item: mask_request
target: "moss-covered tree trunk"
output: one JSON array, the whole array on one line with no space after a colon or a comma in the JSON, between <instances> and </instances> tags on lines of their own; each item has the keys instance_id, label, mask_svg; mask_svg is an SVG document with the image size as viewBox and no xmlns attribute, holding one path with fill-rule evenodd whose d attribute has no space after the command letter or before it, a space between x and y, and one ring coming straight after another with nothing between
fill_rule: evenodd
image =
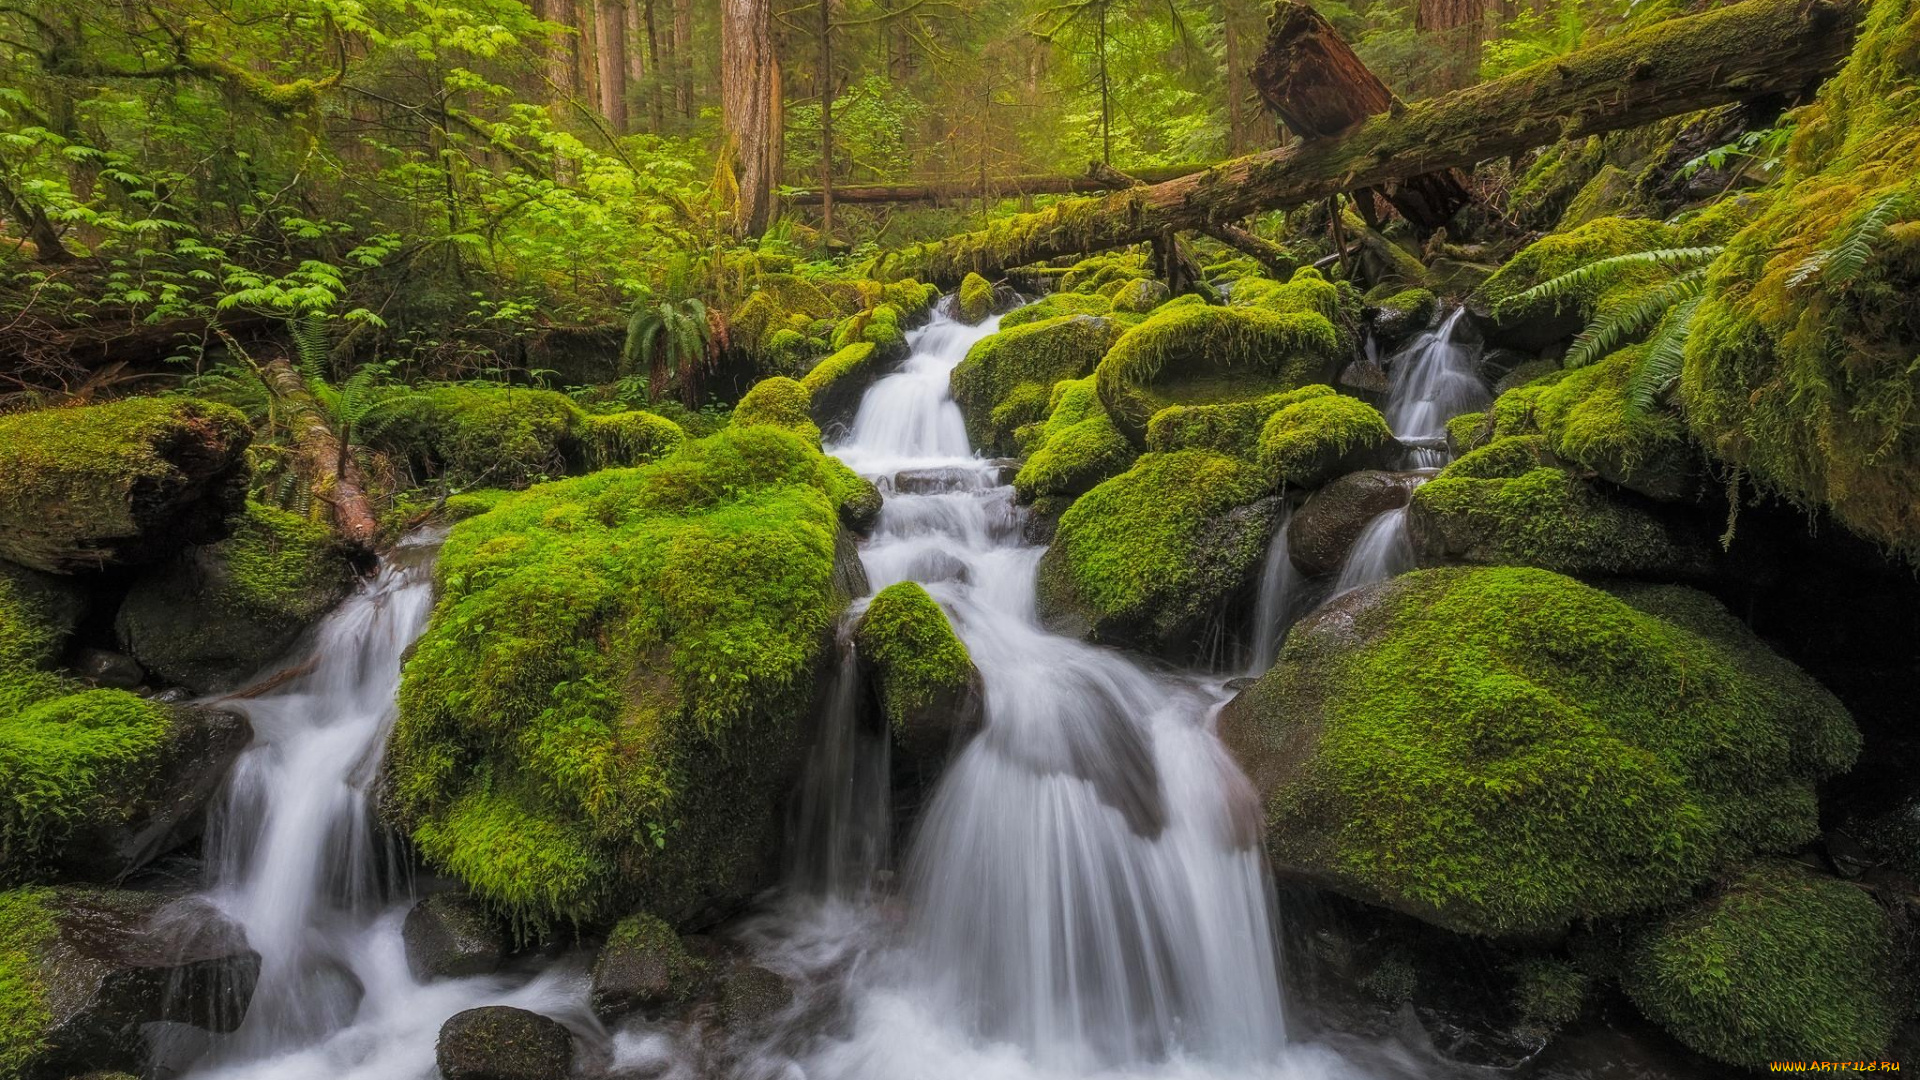
<instances>
[{"instance_id":1,"label":"moss-covered tree trunk","mask_svg":"<svg viewBox=\"0 0 1920 1080\"><path fill-rule=\"evenodd\" d=\"M296 471L310 486L316 498L328 504L335 529L343 542L363 552L373 549L378 525L369 503L366 481L341 434L334 432L323 406L316 400L297 371L284 359L275 359L261 366L261 375L270 392L290 411L289 425L296 448Z\"/></svg>"}]
</instances>

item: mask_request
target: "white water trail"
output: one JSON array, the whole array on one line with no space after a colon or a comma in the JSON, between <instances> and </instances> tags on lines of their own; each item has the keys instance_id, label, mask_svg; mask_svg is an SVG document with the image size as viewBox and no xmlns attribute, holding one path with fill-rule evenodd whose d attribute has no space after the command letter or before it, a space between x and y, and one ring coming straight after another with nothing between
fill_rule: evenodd
<instances>
[{"instance_id":1,"label":"white water trail","mask_svg":"<svg viewBox=\"0 0 1920 1080\"><path fill-rule=\"evenodd\" d=\"M921 815L897 897L871 890L785 904L749 928L760 962L798 978L847 1010L838 1028L770 1042L743 1074L823 1078L1326 1077L1354 1075L1352 1068L1326 1048L1288 1043L1272 890L1261 847L1259 799L1211 732L1221 693L1208 681L1149 669L1127 656L1044 630L1035 613L1035 572L1042 550L1022 541L1019 511L997 468L972 454L947 386L952 369L995 324L969 328L939 316L913 337L911 359L869 391L845 442L830 449L890 492L862 559L874 590L904 579L920 581L947 612L985 679L986 728L954 757Z\"/></svg>"},{"instance_id":2,"label":"white water trail","mask_svg":"<svg viewBox=\"0 0 1920 1080\"><path fill-rule=\"evenodd\" d=\"M1269 670L1275 661L1291 626L1304 611L1308 581L1292 562L1288 534L1293 512L1290 506L1279 515L1264 559L1258 585L1254 615L1250 665L1245 674L1256 678Z\"/></svg>"},{"instance_id":3,"label":"white water trail","mask_svg":"<svg viewBox=\"0 0 1920 1080\"><path fill-rule=\"evenodd\" d=\"M303 673L257 698L226 703L247 712L256 741L237 763L209 830L209 899L242 926L262 961L259 983L239 1030L216 1040L188 1076L224 1080L427 1080L435 1076L434 1048L440 1024L455 1012L485 1004L510 1004L555 1016L589 1035L598 1029L585 1005L586 980L576 966L560 964L535 977L489 977L417 983L408 968L400 927L411 899L404 868L389 858L372 816L370 792L394 715L403 654L424 628L431 605L432 542L412 542L397 550L377 578L321 622Z\"/></svg>"},{"instance_id":4,"label":"white water trail","mask_svg":"<svg viewBox=\"0 0 1920 1080\"><path fill-rule=\"evenodd\" d=\"M1454 309L1436 328L1422 333L1390 360L1390 389L1384 417L1395 436L1410 445L1410 464L1414 467L1432 467L1446 464L1446 423L1454 417L1487 408L1493 395L1475 370L1482 346L1462 339L1462 329L1465 307Z\"/></svg>"},{"instance_id":5,"label":"white water trail","mask_svg":"<svg viewBox=\"0 0 1920 1080\"><path fill-rule=\"evenodd\" d=\"M1407 531L1407 509L1402 507L1385 511L1370 520L1355 541L1329 595L1337 596L1360 587L1389 579L1414 568L1415 557L1410 536Z\"/></svg>"}]
</instances>

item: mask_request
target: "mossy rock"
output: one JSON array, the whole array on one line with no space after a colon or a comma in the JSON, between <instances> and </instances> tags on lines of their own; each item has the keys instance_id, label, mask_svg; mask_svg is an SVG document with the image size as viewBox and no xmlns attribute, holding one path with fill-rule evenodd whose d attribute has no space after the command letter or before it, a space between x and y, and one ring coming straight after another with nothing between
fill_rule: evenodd
<instances>
[{"instance_id":1,"label":"mossy rock","mask_svg":"<svg viewBox=\"0 0 1920 1080\"><path fill-rule=\"evenodd\" d=\"M1096 385L1102 402L1116 427L1138 446L1144 446L1147 424L1154 414L1172 404L1201 404L1255 398L1313 383L1330 381L1341 358L1339 336L1330 322L1315 312L1277 312L1257 307L1213 307L1197 304L1169 304L1119 337L1096 368Z\"/></svg>"},{"instance_id":2,"label":"mossy rock","mask_svg":"<svg viewBox=\"0 0 1920 1080\"><path fill-rule=\"evenodd\" d=\"M253 435L244 415L230 407L191 399L148 397L73 408L39 410L0 416L0 549L0 558L51 573L77 573L114 565L160 562L187 545L217 541L228 534L232 518L244 503L248 482L246 449Z\"/></svg>"},{"instance_id":3,"label":"mossy rock","mask_svg":"<svg viewBox=\"0 0 1920 1080\"><path fill-rule=\"evenodd\" d=\"M1464 413L1451 419L1445 425L1448 450L1451 456L1458 457L1488 444L1493 437L1491 418L1487 412Z\"/></svg>"},{"instance_id":4,"label":"mossy rock","mask_svg":"<svg viewBox=\"0 0 1920 1080\"><path fill-rule=\"evenodd\" d=\"M731 423L736 428L767 426L789 431L817 445L821 433L812 418L812 399L807 387L799 381L781 375L759 381L744 394L733 411Z\"/></svg>"},{"instance_id":5,"label":"mossy rock","mask_svg":"<svg viewBox=\"0 0 1920 1080\"><path fill-rule=\"evenodd\" d=\"M1268 498L1258 469L1244 461L1209 451L1192 450L1142 456L1132 468L1085 493L1060 517L1056 537L1040 563L1038 600L1041 618L1058 629L1104 642L1134 644L1178 655L1194 650L1199 629L1249 583L1267 546L1279 502Z\"/></svg>"},{"instance_id":6,"label":"mossy rock","mask_svg":"<svg viewBox=\"0 0 1920 1080\"><path fill-rule=\"evenodd\" d=\"M1085 258L1059 277L1059 291L1095 294L1107 289L1107 294L1129 282L1152 276L1146 255L1136 253L1108 253Z\"/></svg>"},{"instance_id":7,"label":"mossy rock","mask_svg":"<svg viewBox=\"0 0 1920 1080\"><path fill-rule=\"evenodd\" d=\"M1165 284L1155 279L1145 278L1127 282L1111 297L1112 310L1134 314L1146 314L1170 299L1171 293Z\"/></svg>"},{"instance_id":8,"label":"mossy rock","mask_svg":"<svg viewBox=\"0 0 1920 1080\"><path fill-rule=\"evenodd\" d=\"M1624 169L1608 163L1602 167L1578 192L1569 202L1555 229L1564 232L1602 217L1627 215L1635 210L1635 188L1634 177Z\"/></svg>"},{"instance_id":9,"label":"mossy rock","mask_svg":"<svg viewBox=\"0 0 1920 1080\"><path fill-rule=\"evenodd\" d=\"M295 514L250 502L229 539L187 552L159 572L140 579L129 592L114 623L122 646L151 673L203 695L231 689L282 655L304 630L351 592L357 576L328 527Z\"/></svg>"},{"instance_id":10,"label":"mossy rock","mask_svg":"<svg viewBox=\"0 0 1920 1080\"><path fill-rule=\"evenodd\" d=\"M1398 291L1379 301L1372 307L1370 325L1380 356L1390 355L1432 325L1439 309L1438 299L1433 292L1423 288L1411 288Z\"/></svg>"},{"instance_id":11,"label":"mossy rock","mask_svg":"<svg viewBox=\"0 0 1920 1080\"><path fill-rule=\"evenodd\" d=\"M951 376L951 393L964 416L973 445L987 452L1006 456L1015 453L1014 433L1021 426L1045 420L1053 386L1061 380L1076 379L1091 373L1113 343L1119 329L1111 319L1075 314L1001 330L975 344Z\"/></svg>"},{"instance_id":12,"label":"mossy rock","mask_svg":"<svg viewBox=\"0 0 1920 1080\"><path fill-rule=\"evenodd\" d=\"M634 1012L653 1015L689 1004L704 993L709 977L708 964L692 956L672 927L658 917L644 912L626 917L617 924L596 957L591 973L591 1002L594 1013L607 1023Z\"/></svg>"},{"instance_id":13,"label":"mossy rock","mask_svg":"<svg viewBox=\"0 0 1920 1080\"><path fill-rule=\"evenodd\" d=\"M895 747L910 769L924 777L933 777L955 749L978 729L984 718L984 686L967 649L951 628L945 613L920 584L900 581L876 593L855 628L854 642L867 676L874 688Z\"/></svg>"},{"instance_id":14,"label":"mossy rock","mask_svg":"<svg viewBox=\"0 0 1920 1080\"><path fill-rule=\"evenodd\" d=\"M574 401L557 392L500 384L466 383L400 391L392 405L376 406L377 427L369 439L378 447L407 458L417 476L438 476L454 487L485 485L518 488L538 480L567 474L567 443L580 411Z\"/></svg>"},{"instance_id":15,"label":"mossy rock","mask_svg":"<svg viewBox=\"0 0 1920 1080\"><path fill-rule=\"evenodd\" d=\"M502 1005L476 1007L456 1014L443 1023L436 1041L435 1062L441 1080L566 1080L571 1074L575 1049L572 1033L558 1021L533 1011Z\"/></svg>"},{"instance_id":16,"label":"mossy rock","mask_svg":"<svg viewBox=\"0 0 1920 1080\"><path fill-rule=\"evenodd\" d=\"M1512 436L1473 451L1447 466L1438 476L1413 493L1407 527L1420 564L1528 565L1580 576L1625 576L1667 580L1699 579L1712 572L1712 542L1691 519L1663 514L1609 495L1562 467L1541 436Z\"/></svg>"},{"instance_id":17,"label":"mossy rock","mask_svg":"<svg viewBox=\"0 0 1920 1080\"><path fill-rule=\"evenodd\" d=\"M1363 301L1350 285L1328 281L1319 271L1311 267L1300 267L1285 283L1263 278L1247 279L1237 283L1232 293L1232 305L1249 306L1285 314L1310 313L1322 316L1340 332L1342 347L1351 347L1351 330L1363 314Z\"/></svg>"},{"instance_id":18,"label":"mossy rock","mask_svg":"<svg viewBox=\"0 0 1920 1080\"><path fill-rule=\"evenodd\" d=\"M612 413L579 413L570 425L571 445L568 453L570 466L578 464L577 471L594 471L605 468L632 467L660 459L675 451L687 437L685 430L671 420L645 410L626 410Z\"/></svg>"},{"instance_id":19,"label":"mossy rock","mask_svg":"<svg viewBox=\"0 0 1920 1080\"><path fill-rule=\"evenodd\" d=\"M1678 245L1672 228L1658 221L1604 216L1563 233L1547 235L1516 254L1476 290L1474 302L1491 311L1491 322L1486 328L1489 343L1535 352L1572 337L1592 319L1622 309L1635 300L1648 284L1668 276L1657 264L1601 276L1558 297L1517 300L1524 291L1600 259Z\"/></svg>"},{"instance_id":20,"label":"mossy rock","mask_svg":"<svg viewBox=\"0 0 1920 1080\"><path fill-rule=\"evenodd\" d=\"M510 946L503 928L481 902L462 892L438 892L421 899L409 909L401 929L408 966L415 979L423 982L436 979L461 978L492 974L503 964Z\"/></svg>"},{"instance_id":21,"label":"mossy rock","mask_svg":"<svg viewBox=\"0 0 1920 1080\"><path fill-rule=\"evenodd\" d=\"M1316 384L1278 393L1243 400L1201 405L1171 405L1154 414L1147 426L1146 449L1160 453L1194 449L1208 450L1253 461L1259 456L1259 438L1262 427L1272 415L1290 406L1314 398L1336 394L1330 386Z\"/></svg>"},{"instance_id":22,"label":"mossy rock","mask_svg":"<svg viewBox=\"0 0 1920 1080\"><path fill-rule=\"evenodd\" d=\"M1874 1061L1886 1059L1895 1030L1908 1009L1895 945L1892 919L1874 898L1860 888L1786 861L1759 861L1735 871L1700 904L1659 922L1633 943L1620 983L1639 1009L1699 1053L1756 1071L1775 1061Z\"/></svg>"},{"instance_id":23,"label":"mossy rock","mask_svg":"<svg viewBox=\"0 0 1920 1080\"><path fill-rule=\"evenodd\" d=\"M850 422L864 393L883 374L879 348L872 342L858 341L841 348L815 365L799 382L809 395L809 413L814 423L821 428Z\"/></svg>"},{"instance_id":24,"label":"mossy rock","mask_svg":"<svg viewBox=\"0 0 1920 1080\"><path fill-rule=\"evenodd\" d=\"M1293 627L1279 664L1223 710L1220 733L1265 800L1269 852L1276 865L1456 932L1506 938L1554 935L1576 920L1622 918L1682 900L1720 866L1753 853L1792 851L1818 834L1817 783L1848 768L1860 748L1859 733L1833 696L1766 647L1712 599L1686 588L1646 586L1607 593L1540 569L1419 570L1347 593Z\"/></svg>"},{"instance_id":25,"label":"mossy rock","mask_svg":"<svg viewBox=\"0 0 1920 1080\"><path fill-rule=\"evenodd\" d=\"M1544 375L1503 393L1491 409L1496 422L1487 429L1489 435L1543 434L1557 457L1584 467L1612 483L1660 501L1692 500L1702 490L1701 453L1688 437L1683 419L1666 410L1633 408L1628 397L1633 372L1644 359L1647 346L1636 345L1619 350L1594 365Z\"/></svg>"},{"instance_id":26,"label":"mossy rock","mask_svg":"<svg viewBox=\"0 0 1920 1080\"><path fill-rule=\"evenodd\" d=\"M1333 477L1376 462L1388 448L1397 446L1388 424L1378 410L1354 397L1337 394L1321 394L1290 403L1269 416L1261 428L1258 444L1258 462L1271 488L1308 488L1320 486Z\"/></svg>"},{"instance_id":27,"label":"mossy rock","mask_svg":"<svg viewBox=\"0 0 1920 1080\"><path fill-rule=\"evenodd\" d=\"M1290 520L1288 538L1289 555L1298 569L1307 574L1321 577L1338 573L1359 536L1373 519L1388 511L1404 507L1423 478L1421 474L1365 469L1340 476L1312 493Z\"/></svg>"},{"instance_id":28,"label":"mossy rock","mask_svg":"<svg viewBox=\"0 0 1920 1080\"><path fill-rule=\"evenodd\" d=\"M452 528L435 570L440 599L406 666L385 764L383 811L435 868L452 875L528 936L644 908L676 923L737 905L765 883L820 671L850 587L839 586L841 536L832 467L810 440L776 423L736 424L651 465L540 485Z\"/></svg>"},{"instance_id":29,"label":"mossy rock","mask_svg":"<svg viewBox=\"0 0 1920 1080\"><path fill-rule=\"evenodd\" d=\"M1017 495L1030 504L1040 500L1071 500L1105 480L1124 472L1134 461L1137 452L1116 430L1100 402L1091 376L1076 380L1064 380L1054 386L1048 418L1034 429L1028 443L1029 454L1012 481Z\"/></svg>"},{"instance_id":30,"label":"mossy rock","mask_svg":"<svg viewBox=\"0 0 1920 1080\"><path fill-rule=\"evenodd\" d=\"M959 320L968 324L978 324L992 316L995 305L995 298L993 284L978 274L969 272L963 280L956 295L956 310Z\"/></svg>"},{"instance_id":31,"label":"mossy rock","mask_svg":"<svg viewBox=\"0 0 1920 1080\"><path fill-rule=\"evenodd\" d=\"M1015 309L1002 317L999 327L1003 331L1014 327L1075 314L1106 315L1114 309L1112 300L1102 295L1071 292L1054 292L1032 303Z\"/></svg>"}]
</instances>

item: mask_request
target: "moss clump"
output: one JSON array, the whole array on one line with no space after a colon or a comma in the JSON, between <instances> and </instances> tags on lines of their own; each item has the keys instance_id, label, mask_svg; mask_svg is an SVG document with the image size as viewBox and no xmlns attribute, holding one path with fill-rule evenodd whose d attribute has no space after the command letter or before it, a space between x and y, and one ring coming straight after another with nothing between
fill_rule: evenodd
<instances>
[{"instance_id":1,"label":"moss clump","mask_svg":"<svg viewBox=\"0 0 1920 1080\"><path fill-rule=\"evenodd\" d=\"M799 383L809 396L809 411L817 423L825 423L857 407L859 397L880 373L880 349L871 341L858 341L841 348L815 365Z\"/></svg>"},{"instance_id":2,"label":"moss clump","mask_svg":"<svg viewBox=\"0 0 1920 1080\"><path fill-rule=\"evenodd\" d=\"M1391 430L1377 409L1355 398L1337 394L1322 394L1292 403L1270 415L1260 430L1257 460L1271 487L1310 487L1320 485L1341 471L1350 471L1354 454L1379 450L1394 442Z\"/></svg>"},{"instance_id":3,"label":"moss clump","mask_svg":"<svg viewBox=\"0 0 1920 1080\"><path fill-rule=\"evenodd\" d=\"M276 508L250 502L229 539L190 552L158 574L141 579L128 594L116 619L116 630L124 646L152 673L204 694L230 688L281 655L307 627L347 595L356 577L327 526Z\"/></svg>"},{"instance_id":4,"label":"moss clump","mask_svg":"<svg viewBox=\"0 0 1920 1080\"><path fill-rule=\"evenodd\" d=\"M1683 525L1670 523L1643 509L1611 498L1558 465L1543 436L1518 436L1499 440L1463 456L1414 492L1409 511L1409 530L1423 564L1458 561L1488 565L1521 564L1577 575L1625 575L1668 579L1701 576L1709 568L1709 549L1703 538Z\"/></svg>"},{"instance_id":5,"label":"moss clump","mask_svg":"<svg viewBox=\"0 0 1920 1080\"><path fill-rule=\"evenodd\" d=\"M732 416L732 426L740 428L762 426L782 428L815 443L820 439L820 431L811 416L812 398L806 386L800 382L781 375L757 382L738 402Z\"/></svg>"},{"instance_id":6,"label":"moss clump","mask_svg":"<svg viewBox=\"0 0 1920 1080\"><path fill-rule=\"evenodd\" d=\"M1424 288L1410 288L1401 290L1379 301L1374 307L1371 324L1376 343L1381 347L1383 355L1388 354L1431 325L1439 309L1439 301L1434 293Z\"/></svg>"},{"instance_id":7,"label":"moss clump","mask_svg":"<svg viewBox=\"0 0 1920 1080\"><path fill-rule=\"evenodd\" d=\"M665 920L644 912L622 918L611 932L594 965L592 999L595 1012L605 1018L613 1018L637 1008L656 1009L690 1005L705 988L710 974L708 963L690 954L679 936Z\"/></svg>"},{"instance_id":8,"label":"moss clump","mask_svg":"<svg viewBox=\"0 0 1920 1080\"><path fill-rule=\"evenodd\" d=\"M0 558L49 572L77 572L116 562L148 562L163 558L187 544L211 542L225 535L227 519L244 502L246 486L245 450L253 434L243 414L231 407L189 399L148 397L74 408L40 410L0 416Z\"/></svg>"},{"instance_id":9,"label":"moss clump","mask_svg":"<svg viewBox=\"0 0 1920 1080\"><path fill-rule=\"evenodd\" d=\"M1764 861L1739 870L1705 902L1656 926L1636 943L1622 977L1623 988L1641 1010L1695 1050L1721 1061L1756 1069L1778 1060L1878 1060L1884 1058L1902 1013L1891 920L1868 892L1791 863Z\"/></svg>"},{"instance_id":10,"label":"moss clump","mask_svg":"<svg viewBox=\"0 0 1920 1080\"><path fill-rule=\"evenodd\" d=\"M1679 900L1717 868L1754 851L1792 851L1818 833L1816 783L1847 768L1859 750L1859 735L1841 704L1702 593L1675 587L1642 587L1613 595L1543 570L1505 568L1422 570L1352 593L1292 629L1281 662L1222 714L1222 736L1265 794L1270 852L1277 864L1309 870L1362 899L1384 903L1456 932L1499 936L1553 934L1575 920L1622 917Z\"/></svg>"},{"instance_id":11,"label":"moss clump","mask_svg":"<svg viewBox=\"0 0 1920 1080\"><path fill-rule=\"evenodd\" d=\"M1035 302L1016 309L1002 317L999 327L1004 330L1032 323L1074 314L1105 315L1113 310L1113 301L1101 295L1070 292L1057 292L1048 295Z\"/></svg>"},{"instance_id":12,"label":"moss clump","mask_svg":"<svg viewBox=\"0 0 1920 1080\"><path fill-rule=\"evenodd\" d=\"M1147 424L1146 448L1153 453L1191 449L1206 449L1252 461L1258 457L1261 426L1275 413L1296 403L1336 393L1330 386L1315 384L1297 389L1246 400L1207 405L1172 405L1155 413Z\"/></svg>"},{"instance_id":13,"label":"moss clump","mask_svg":"<svg viewBox=\"0 0 1920 1080\"><path fill-rule=\"evenodd\" d=\"M1135 458L1134 450L1112 425L1097 397L1092 376L1077 380L1065 380L1055 385L1048 418L1030 440L1029 455L1014 479L1015 490L1023 501L1032 502L1049 497L1069 499L1126 470Z\"/></svg>"},{"instance_id":14,"label":"moss clump","mask_svg":"<svg viewBox=\"0 0 1920 1080\"><path fill-rule=\"evenodd\" d=\"M1644 358L1647 346L1637 344L1615 352L1599 363L1552 375L1502 395L1513 399L1496 407L1506 433L1532 429L1546 435L1555 455L1593 470L1607 480L1658 499L1677 500L1693 496L1698 488L1697 452L1687 438L1683 420L1666 410L1632 408L1628 395L1634 371Z\"/></svg>"},{"instance_id":15,"label":"moss clump","mask_svg":"<svg viewBox=\"0 0 1920 1080\"><path fill-rule=\"evenodd\" d=\"M1260 501L1266 489L1258 470L1244 461L1213 452L1195 450L1142 456L1130 470L1098 485L1074 502L1061 517L1055 541L1042 560L1039 581L1040 612L1050 623L1112 641L1136 641L1175 649L1191 647L1193 634L1225 599L1245 585L1266 547L1276 506Z\"/></svg>"},{"instance_id":16,"label":"moss clump","mask_svg":"<svg viewBox=\"0 0 1920 1080\"><path fill-rule=\"evenodd\" d=\"M1146 256L1138 253L1114 253L1089 257L1076 264L1060 277L1059 289L1064 292L1099 293L1105 289L1110 294L1113 289L1130 281L1151 277Z\"/></svg>"},{"instance_id":17,"label":"moss clump","mask_svg":"<svg viewBox=\"0 0 1920 1080\"><path fill-rule=\"evenodd\" d=\"M57 936L57 927L47 903L54 891L42 888L24 888L0 893L0 1075L20 1076L43 1048L46 1028L52 1020L40 967L40 957Z\"/></svg>"},{"instance_id":18,"label":"moss clump","mask_svg":"<svg viewBox=\"0 0 1920 1080\"><path fill-rule=\"evenodd\" d=\"M1001 330L975 344L951 375L951 391L965 418L974 445L993 453L1014 453L1013 434L1019 427L1045 418L1053 385L1062 380L1076 379L1091 373L1112 344L1118 327L1109 319L1088 316L1065 316Z\"/></svg>"},{"instance_id":19,"label":"moss clump","mask_svg":"<svg viewBox=\"0 0 1920 1080\"><path fill-rule=\"evenodd\" d=\"M556 392L500 384L468 383L399 391L392 404L375 407L372 441L379 447L407 456L417 475L438 475L454 486L486 485L516 487L567 473L567 442L581 410L567 396Z\"/></svg>"},{"instance_id":20,"label":"moss clump","mask_svg":"<svg viewBox=\"0 0 1920 1080\"><path fill-rule=\"evenodd\" d=\"M1156 280L1143 278L1127 282L1113 294L1111 301L1113 310L1134 314L1146 314L1169 299L1170 293L1166 285Z\"/></svg>"},{"instance_id":21,"label":"moss clump","mask_svg":"<svg viewBox=\"0 0 1920 1080\"><path fill-rule=\"evenodd\" d=\"M752 893L773 842L819 666L846 598L833 587L837 525L828 461L808 440L776 425L731 426L655 464L541 485L453 528L436 569L440 600L405 669L387 760L384 810L427 858L529 934L643 907L676 921Z\"/></svg>"},{"instance_id":22,"label":"moss clump","mask_svg":"<svg viewBox=\"0 0 1920 1080\"><path fill-rule=\"evenodd\" d=\"M960 320L969 324L980 323L992 315L994 306L994 290L991 282L975 273L968 273L961 284L956 297L957 310Z\"/></svg>"},{"instance_id":23,"label":"moss clump","mask_svg":"<svg viewBox=\"0 0 1920 1080\"><path fill-rule=\"evenodd\" d=\"M952 630L945 613L920 584L899 581L876 594L855 628L854 642L864 662L872 665L884 715L897 738L906 738L915 721L932 709L951 704L967 693L974 673L969 651Z\"/></svg>"},{"instance_id":24,"label":"moss clump","mask_svg":"<svg viewBox=\"0 0 1920 1080\"><path fill-rule=\"evenodd\" d=\"M1615 165L1607 164L1602 167L1578 192L1569 202L1556 227L1562 232L1606 216L1623 216L1633 211L1635 202L1634 179L1627 171Z\"/></svg>"},{"instance_id":25,"label":"moss clump","mask_svg":"<svg viewBox=\"0 0 1920 1080\"><path fill-rule=\"evenodd\" d=\"M847 466L836 457L827 456L823 464L826 489L842 523L857 533L865 534L877 520L883 505L883 497L876 485Z\"/></svg>"},{"instance_id":26,"label":"moss clump","mask_svg":"<svg viewBox=\"0 0 1920 1080\"><path fill-rule=\"evenodd\" d=\"M1459 415L1448 421L1445 426L1449 446L1455 455L1464 454L1484 446L1492 437L1490 416L1485 411Z\"/></svg>"},{"instance_id":27,"label":"moss clump","mask_svg":"<svg viewBox=\"0 0 1920 1080\"><path fill-rule=\"evenodd\" d=\"M1596 277L1589 284L1574 287L1557 297L1519 301L1517 296L1534 286L1606 257L1679 246L1672 228L1658 221L1604 216L1563 233L1550 234L1519 252L1481 285L1476 296L1491 306L1494 318L1504 332L1537 324L1526 340L1545 344L1573 334L1590 320L1622 310L1640 296L1648 285L1670 276L1664 268L1651 264Z\"/></svg>"},{"instance_id":28,"label":"moss clump","mask_svg":"<svg viewBox=\"0 0 1920 1080\"><path fill-rule=\"evenodd\" d=\"M628 467L648 463L670 454L686 439L686 433L679 425L664 417L643 410L629 410L607 414L580 413L572 427L572 435L586 471L617 467Z\"/></svg>"},{"instance_id":29,"label":"moss clump","mask_svg":"<svg viewBox=\"0 0 1920 1080\"><path fill-rule=\"evenodd\" d=\"M1523 1028L1543 1038L1577 1019L1583 1011L1592 988L1593 979L1590 973L1563 957L1542 955L1523 958L1513 965L1513 1002Z\"/></svg>"},{"instance_id":30,"label":"moss clump","mask_svg":"<svg viewBox=\"0 0 1920 1080\"><path fill-rule=\"evenodd\" d=\"M1149 418L1165 406L1251 398L1329 379L1340 354L1339 336L1328 319L1314 312L1276 312L1259 308L1169 304L1119 337L1096 369L1097 386L1103 403L1121 432L1142 446Z\"/></svg>"},{"instance_id":31,"label":"moss clump","mask_svg":"<svg viewBox=\"0 0 1920 1080\"><path fill-rule=\"evenodd\" d=\"M911 279L900 279L882 284L881 295L884 302L899 310L903 318L909 320L922 316L930 311L939 298L940 290L933 283L924 283Z\"/></svg>"}]
</instances>

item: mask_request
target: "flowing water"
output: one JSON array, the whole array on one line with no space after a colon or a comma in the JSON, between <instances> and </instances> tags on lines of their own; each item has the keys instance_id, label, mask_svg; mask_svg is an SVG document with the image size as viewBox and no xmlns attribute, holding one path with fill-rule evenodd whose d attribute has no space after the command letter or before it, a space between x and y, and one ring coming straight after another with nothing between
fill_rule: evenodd
<instances>
[{"instance_id":1,"label":"flowing water","mask_svg":"<svg viewBox=\"0 0 1920 1080\"><path fill-rule=\"evenodd\" d=\"M1433 467L1446 464L1445 424L1454 417L1487 408L1493 395L1475 370L1482 346L1467 339L1464 326L1465 308L1455 308L1435 328L1422 333L1389 360L1390 388L1384 415L1395 436L1410 445L1410 464L1416 467Z\"/></svg>"},{"instance_id":2,"label":"flowing water","mask_svg":"<svg viewBox=\"0 0 1920 1080\"><path fill-rule=\"evenodd\" d=\"M1306 612L1308 582L1292 562L1288 534L1293 512L1290 507L1279 516L1264 559L1258 585L1252 630L1251 659L1246 675L1256 677L1265 673L1274 663L1291 625Z\"/></svg>"},{"instance_id":3,"label":"flowing water","mask_svg":"<svg viewBox=\"0 0 1920 1080\"><path fill-rule=\"evenodd\" d=\"M1404 506L1382 512L1370 520L1355 540L1329 595L1335 596L1363 586L1385 580L1414 568L1415 562L1412 543L1407 530L1407 511Z\"/></svg>"}]
</instances>

